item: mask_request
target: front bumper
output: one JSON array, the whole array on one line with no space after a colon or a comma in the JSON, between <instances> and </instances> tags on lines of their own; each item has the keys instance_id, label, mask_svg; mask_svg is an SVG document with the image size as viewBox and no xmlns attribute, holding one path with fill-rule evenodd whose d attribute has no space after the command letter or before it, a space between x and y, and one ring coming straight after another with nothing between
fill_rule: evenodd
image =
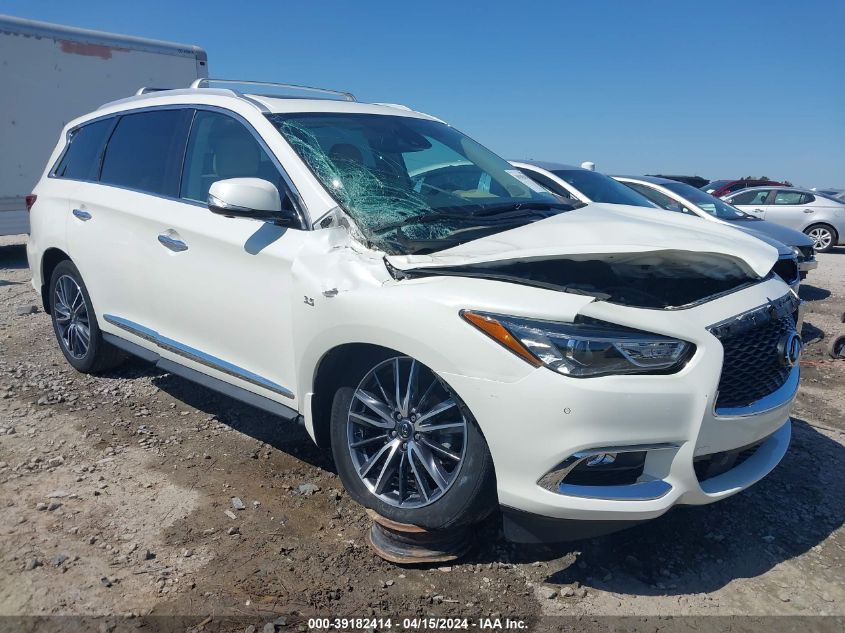
<instances>
[{"instance_id":1,"label":"front bumper","mask_svg":"<svg viewBox=\"0 0 845 633\"><path fill-rule=\"evenodd\" d=\"M818 262L815 258L807 260L799 261L798 264L798 268L801 273L805 273L818 267Z\"/></svg>"},{"instance_id":2,"label":"front bumper","mask_svg":"<svg viewBox=\"0 0 845 633\"><path fill-rule=\"evenodd\" d=\"M649 311L650 331L691 340L696 346L696 354L680 372L670 375L613 376L585 379L571 379L541 367L516 382L505 383L448 373L441 374L472 410L487 440L495 466L500 505L520 513L555 519L625 524L655 518L678 504L700 505L714 502L743 490L769 473L783 457L790 439L790 408L798 389L799 367L793 367L784 386L745 409L715 409L723 355L721 343L706 330L708 325L766 303L768 296L783 295L784 283L775 281L681 312ZM611 452L615 449L646 451L641 473L635 482L625 485L550 485L548 476L578 452ZM643 312L596 302L581 313L633 327L642 327ZM754 447L752 454L732 468L708 478L697 472L696 463L745 447Z\"/></svg>"}]
</instances>

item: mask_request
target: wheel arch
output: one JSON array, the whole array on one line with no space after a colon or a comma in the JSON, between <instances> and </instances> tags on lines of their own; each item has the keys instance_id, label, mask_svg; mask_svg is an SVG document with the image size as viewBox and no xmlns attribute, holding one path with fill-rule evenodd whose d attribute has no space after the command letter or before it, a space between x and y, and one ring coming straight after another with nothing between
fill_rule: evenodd
<instances>
[{"instance_id":1,"label":"wheel arch","mask_svg":"<svg viewBox=\"0 0 845 633\"><path fill-rule=\"evenodd\" d=\"M46 314L51 314L51 304L49 298L49 284L54 270L59 263L66 260L72 261L68 254L59 248L53 247L46 249L41 258L41 270L40 291L43 308Z\"/></svg>"},{"instance_id":2,"label":"wheel arch","mask_svg":"<svg viewBox=\"0 0 845 633\"><path fill-rule=\"evenodd\" d=\"M803 231L805 234L809 235L809 233L813 228L820 227L827 228L831 232L834 237L831 246L832 247L838 246L843 236L832 223L824 221L816 221L808 225Z\"/></svg>"},{"instance_id":3,"label":"wheel arch","mask_svg":"<svg viewBox=\"0 0 845 633\"><path fill-rule=\"evenodd\" d=\"M311 398L309 415L312 437L320 448L326 448L330 446L330 426L331 410L335 391L345 373L350 358L361 355L385 353L405 355L400 351L371 343L356 342L342 344L329 349L319 360L314 370L311 388Z\"/></svg>"}]
</instances>

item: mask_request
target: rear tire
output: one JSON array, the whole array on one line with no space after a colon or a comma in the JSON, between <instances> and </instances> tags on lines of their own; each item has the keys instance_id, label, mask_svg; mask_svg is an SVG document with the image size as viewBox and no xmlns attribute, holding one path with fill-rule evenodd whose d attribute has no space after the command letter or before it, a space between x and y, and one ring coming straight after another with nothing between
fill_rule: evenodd
<instances>
[{"instance_id":1,"label":"rear tire","mask_svg":"<svg viewBox=\"0 0 845 633\"><path fill-rule=\"evenodd\" d=\"M418 361L384 349L355 359L345 373L334 396L331 417L331 445L338 473L346 489L355 501L389 519L433 530L471 524L484 518L497 507L494 469L489 450L480 429L466 406L445 382ZM367 393L376 396L381 414L362 402ZM395 375L399 375L401 397L397 404ZM433 410L451 401L455 402L439 412ZM372 426L361 418L368 418L380 426ZM368 383L375 374L376 382ZM406 403L405 392L411 394ZM380 384L372 390L367 386Z\"/></svg>"},{"instance_id":2,"label":"rear tire","mask_svg":"<svg viewBox=\"0 0 845 633\"><path fill-rule=\"evenodd\" d=\"M831 226L824 224L817 224L807 227L803 232L814 241L814 248L816 252L828 252L837 246L839 237L836 230Z\"/></svg>"},{"instance_id":3,"label":"rear tire","mask_svg":"<svg viewBox=\"0 0 845 633\"><path fill-rule=\"evenodd\" d=\"M88 291L76 266L70 260L64 260L55 267L50 280L48 297L53 326L61 351L70 365L82 373L97 373L116 367L125 360L125 353L105 341L100 330Z\"/></svg>"}]
</instances>

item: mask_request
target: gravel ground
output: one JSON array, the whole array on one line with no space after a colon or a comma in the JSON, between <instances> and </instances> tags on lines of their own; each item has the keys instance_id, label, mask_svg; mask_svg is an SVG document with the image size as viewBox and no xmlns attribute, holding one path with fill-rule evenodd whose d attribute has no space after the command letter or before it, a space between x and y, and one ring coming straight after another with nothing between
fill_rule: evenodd
<instances>
[{"instance_id":1,"label":"gravel ground","mask_svg":"<svg viewBox=\"0 0 845 633\"><path fill-rule=\"evenodd\" d=\"M657 520L611 536L548 548L515 547L503 541L495 519L479 528L476 548L466 561L445 567L399 569L375 557L364 542L369 523L362 509L346 496L326 454L315 448L303 430L137 361L99 378L77 374L61 357L50 324L30 284L22 238L0 239L0 615L101 614L235 616L258 626L279 616L299 626L310 616L409 616L430 614L470 616L613 615L845 615L845 536L842 527L845 516L845 362L826 359L828 338L845 332L845 248L824 256L800 291L807 304L802 386L796 406L793 443L783 463L766 479L745 492L710 507L680 508Z\"/></svg>"}]
</instances>

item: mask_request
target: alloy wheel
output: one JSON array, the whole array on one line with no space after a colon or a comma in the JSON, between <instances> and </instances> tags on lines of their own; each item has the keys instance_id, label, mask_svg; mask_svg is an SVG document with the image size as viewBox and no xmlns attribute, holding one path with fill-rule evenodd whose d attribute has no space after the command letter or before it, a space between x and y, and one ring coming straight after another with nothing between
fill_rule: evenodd
<instances>
[{"instance_id":1,"label":"alloy wheel","mask_svg":"<svg viewBox=\"0 0 845 633\"><path fill-rule=\"evenodd\" d=\"M814 241L814 246L815 250L823 250L829 248L833 240L833 237L829 229L822 227L815 227L806 234Z\"/></svg>"},{"instance_id":2,"label":"alloy wheel","mask_svg":"<svg viewBox=\"0 0 845 633\"><path fill-rule=\"evenodd\" d=\"M348 446L356 472L369 491L385 503L398 508L417 508L433 503L443 496L457 478L465 453L467 433L467 420L457 399L445 383L428 368L410 357L394 357L379 363L364 376L354 393L348 414L347 427Z\"/></svg>"},{"instance_id":3,"label":"alloy wheel","mask_svg":"<svg viewBox=\"0 0 845 633\"><path fill-rule=\"evenodd\" d=\"M54 316L60 339L66 351L74 358L81 359L87 354L90 344L90 325L88 308L81 288L74 278L69 275L63 275L56 281L53 305Z\"/></svg>"}]
</instances>

